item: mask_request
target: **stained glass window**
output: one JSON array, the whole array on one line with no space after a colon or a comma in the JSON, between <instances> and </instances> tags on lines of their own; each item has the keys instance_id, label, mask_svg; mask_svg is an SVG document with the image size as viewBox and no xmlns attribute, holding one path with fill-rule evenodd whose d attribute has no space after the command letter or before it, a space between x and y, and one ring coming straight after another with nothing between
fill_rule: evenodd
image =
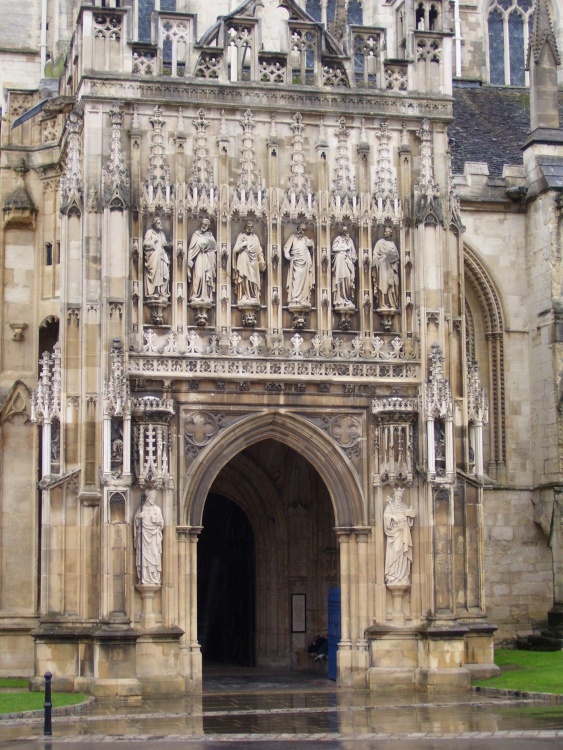
<instances>
[{"instance_id":1,"label":"stained glass window","mask_svg":"<svg viewBox=\"0 0 563 750\"><path fill-rule=\"evenodd\" d=\"M489 52L490 82L494 84L501 85L505 84L504 41L504 36L503 27L504 23L502 15L497 9L489 14L488 22L489 40Z\"/></svg>"},{"instance_id":2,"label":"stained glass window","mask_svg":"<svg viewBox=\"0 0 563 750\"><path fill-rule=\"evenodd\" d=\"M532 16L533 0L490 0L489 6L488 27L489 69L491 83L499 85L509 85L522 86L526 84L525 69L525 61L530 31L530 25Z\"/></svg>"},{"instance_id":3,"label":"stained glass window","mask_svg":"<svg viewBox=\"0 0 563 750\"><path fill-rule=\"evenodd\" d=\"M521 86L525 85L525 81L524 34L524 19L518 12L512 12L508 17L509 38L510 68L510 81L511 85L517 85Z\"/></svg>"},{"instance_id":4,"label":"stained glass window","mask_svg":"<svg viewBox=\"0 0 563 750\"><path fill-rule=\"evenodd\" d=\"M320 0L307 0L306 5L306 10L309 15L315 20L319 22L322 20L321 7Z\"/></svg>"},{"instance_id":5,"label":"stained glass window","mask_svg":"<svg viewBox=\"0 0 563 750\"><path fill-rule=\"evenodd\" d=\"M363 10L361 4L358 0L350 0L347 11L347 19L349 24L354 25L363 25Z\"/></svg>"},{"instance_id":6,"label":"stained glass window","mask_svg":"<svg viewBox=\"0 0 563 750\"><path fill-rule=\"evenodd\" d=\"M145 42L151 42L151 15L154 9L154 0L138 0L138 41Z\"/></svg>"}]
</instances>

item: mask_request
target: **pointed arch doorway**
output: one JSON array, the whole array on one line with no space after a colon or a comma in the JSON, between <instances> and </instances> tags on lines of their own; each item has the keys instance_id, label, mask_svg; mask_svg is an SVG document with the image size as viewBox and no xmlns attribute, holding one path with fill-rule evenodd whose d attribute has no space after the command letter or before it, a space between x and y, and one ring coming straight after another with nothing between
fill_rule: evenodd
<instances>
[{"instance_id":1,"label":"pointed arch doorway","mask_svg":"<svg viewBox=\"0 0 563 750\"><path fill-rule=\"evenodd\" d=\"M218 473L208 492L202 515L202 530L198 547L198 638L202 651L204 673L207 664L218 663L297 670L310 668L311 658L307 653L307 645L316 634L327 635L327 605L329 588L339 585L339 565L334 512L327 486L318 472L300 452L275 439L265 439L245 447L228 461Z\"/></svg>"}]
</instances>

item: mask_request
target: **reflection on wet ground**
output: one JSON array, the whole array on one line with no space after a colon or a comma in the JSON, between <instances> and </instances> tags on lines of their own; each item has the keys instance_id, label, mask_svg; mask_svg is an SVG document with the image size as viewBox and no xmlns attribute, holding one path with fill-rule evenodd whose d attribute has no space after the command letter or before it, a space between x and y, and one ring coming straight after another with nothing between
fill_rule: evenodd
<instances>
[{"instance_id":1,"label":"reflection on wet ground","mask_svg":"<svg viewBox=\"0 0 563 750\"><path fill-rule=\"evenodd\" d=\"M529 699L484 696L472 691L432 693L408 691L372 692L339 688L315 674L260 674L249 672L226 676L210 675L205 679L203 693L178 699L166 698L145 699L140 705L130 706L117 703L92 705L78 715L54 718L54 736L61 738L96 736L105 738L146 737L153 739L173 736L219 738L239 736L302 737L338 736L342 738L379 734L393 735L485 733L563 730L563 705L548 704ZM2 741L38 737L42 734L41 720L4 721L0 724Z\"/></svg>"}]
</instances>

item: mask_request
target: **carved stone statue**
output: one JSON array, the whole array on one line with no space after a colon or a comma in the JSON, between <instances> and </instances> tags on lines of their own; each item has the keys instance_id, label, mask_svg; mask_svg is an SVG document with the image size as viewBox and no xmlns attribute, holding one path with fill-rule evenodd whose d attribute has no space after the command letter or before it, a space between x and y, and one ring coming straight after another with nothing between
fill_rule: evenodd
<instances>
[{"instance_id":1,"label":"carved stone statue","mask_svg":"<svg viewBox=\"0 0 563 750\"><path fill-rule=\"evenodd\" d=\"M332 281L333 303L335 309L346 310L354 310L355 306L353 301L355 285L355 264L357 260L356 250L347 226L343 224L341 232L334 241L332 247L332 265L333 277Z\"/></svg>"},{"instance_id":2,"label":"carved stone statue","mask_svg":"<svg viewBox=\"0 0 563 750\"><path fill-rule=\"evenodd\" d=\"M258 236L253 233L253 221L247 221L244 231L239 234L233 249L233 277L236 288L237 301L238 307L253 306L259 306L260 300L261 279L260 274L266 270L266 265L262 248Z\"/></svg>"},{"instance_id":3,"label":"carved stone statue","mask_svg":"<svg viewBox=\"0 0 563 750\"><path fill-rule=\"evenodd\" d=\"M146 300L157 299L170 301L170 259L167 251L171 246L162 230L161 219L155 216L151 226L145 234L143 242L144 266L144 280L145 296Z\"/></svg>"},{"instance_id":4,"label":"carved stone statue","mask_svg":"<svg viewBox=\"0 0 563 750\"><path fill-rule=\"evenodd\" d=\"M313 241L305 235L306 224L300 223L295 234L290 237L284 247L284 256L289 262L287 281L288 303L289 309L303 309L311 307L310 298L312 288L314 284L314 270L313 259L314 245Z\"/></svg>"},{"instance_id":5,"label":"carved stone statue","mask_svg":"<svg viewBox=\"0 0 563 750\"><path fill-rule=\"evenodd\" d=\"M187 262L187 278L191 285L190 303L194 305L202 304L207 305L212 304L215 289L216 269L216 241L210 229L210 221L205 217L201 223L200 229L195 231L190 241Z\"/></svg>"},{"instance_id":6,"label":"carved stone statue","mask_svg":"<svg viewBox=\"0 0 563 750\"><path fill-rule=\"evenodd\" d=\"M385 584L394 584L409 583L411 566L413 558L412 551L412 540L410 528L412 527L416 513L413 509L405 506L403 502L404 489L396 486L393 496L388 497L388 502L384 512L383 524L387 540L385 560Z\"/></svg>"},{"instance_id":7,"label":"carved stone statue","mask_svg":"<svg viewBox=\"0 0 563 750\"><path fill-rule=\"evenodd\" d=\"M382 309L397 309L399 298L399 254L396 244L392 239L393 233L390 227L386 227L384 231L384 237L378 240L374 246L372 268L372 272L377 308Z\"/></svg>"},{"instance_id":8,"label":"carved stone statue","mask_svg":"<svg viewBox=\"0 0 563 750\"><path fill-rule=\"evenodd\" d=\"M162 545L164 521L160 507L155 502L157 490L151 489L146 492L146 502L142 504L135 515L134 524L134 544L136 555L136 565L139 584L161 585L162 561Z\"/></svg>"}]
</instances>

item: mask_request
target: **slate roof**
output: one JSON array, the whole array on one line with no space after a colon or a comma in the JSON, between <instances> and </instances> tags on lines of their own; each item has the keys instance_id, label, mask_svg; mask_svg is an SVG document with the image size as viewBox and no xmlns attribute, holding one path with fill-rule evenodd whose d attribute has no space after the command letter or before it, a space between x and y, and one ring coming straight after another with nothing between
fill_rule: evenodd
<instances>
[{"instance_id":1,"label":"slate roof","mask_svg":"<svg viewBox=\"0 0 563 750\"><path fill-rule=\"evenodd\" d=\"M464 162L487 162L491 176L501 177L504 165L522 165L521 147L530 131L529 96L529 88L477 85L471 86L458 84L453 91L453 107L454 121L449 128L449 135L455 140L452 149L452 164L454 173L464 173ZM563 93L560 93L560 122L563 127Z\"/></svg>"}]
</instances>

